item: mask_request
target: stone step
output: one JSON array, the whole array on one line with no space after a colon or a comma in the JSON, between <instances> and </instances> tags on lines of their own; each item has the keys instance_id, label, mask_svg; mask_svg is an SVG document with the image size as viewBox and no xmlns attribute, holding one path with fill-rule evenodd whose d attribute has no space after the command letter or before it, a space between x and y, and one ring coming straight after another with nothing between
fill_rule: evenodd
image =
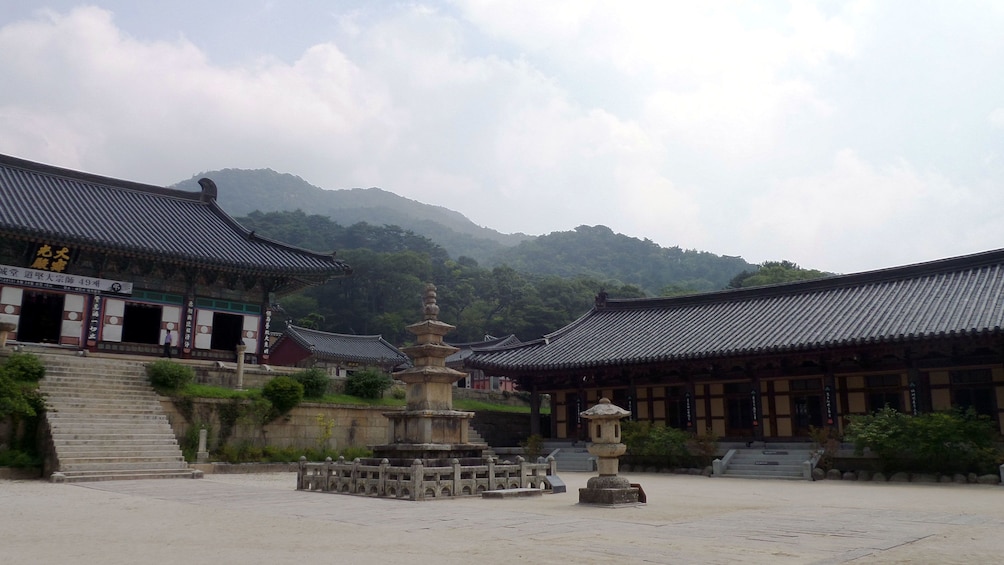
<instances>
[{"instance_id":1,"label":"stone step","mask_svg":"<svg viewBox=\"0 0 1004 565\"><path fill-rule=\"evenodd\" d=\"M158 436L166 438L173 437L173 432L168 423L155 425L147 424L135 426L130 426L128 430L116 425L73 425L51 429L51 435L54 441L70 439L83 439L98 438L107 436L122 437Z\"/></svg>"},{"instance_id":2,"label":"stone step","mask_svg":"<svg viewBox=\"0 0 1004 565\"><path fill-rule=\"evenodd\" d=\"M138 405L124 402L110 402L103 399L96 399L89 402L47 402L47 406L51 411L66 414L78 413L83 414L107 413L118 414L155 414L160 411L160 402L142 402Z\"/></svg>"},{"instance_id":3,"label":"stone step","mask_svg":"<svg viewBox=\"0 0 1004 565\"><path fill-rule=\"evenodd\" d=\"M60 445L60 456L61 460L65 457L75 458L86 457L118 456L140 454L147 457L180 456L181 451L177 445L162 444L158 445L142 444L131 444L99 443L98 444L66 445Z\"/></svg>"},{"instance_id":4,"label":"stone step","mask_svg":"<svg viewBox=\"0 0 1004 565\"><path fill-rule=\"evenodd\" d=\"M96 423L107 422L124 421L122 420L140 422L145 420L162 421L167 422L167 416L163 413L157 413L153 411L133 414L110 413L104 414L92 414L80 412L58 410L46 413L52 416L52 421L56 422L79 421Z\"/></svg>"},{"instance_id":5,"label":"stone step","mask_svg":"<svg viewBox=\"0 0 1004 565\"><path fill-rule=\"evenodd\" d=\"M70 446L77 445L97 444L108 442L125 444L132 442L150 445L171 444L178 444L173 437L166 437L161 429L147 433L141 431L98 433L77 433L72 431L53 435L53 444Z\"/></svg>"},{"instance_id":6,"label":"stone step","mask_svg":"<svg viewBox=\"0 0 1004 565\"><path fill-rule=\"evenodd\" d=\"M94 459L90 460L76 461L71 458L68 462L60 459L60 471L64 472L77 471L131 471L177 469L187 469L188 465L182 458L172 459L148 459L138 460L134 458L107 458L103 460Z\"/></svg>"},{"instance_id":7,"label":"stone step","mask_svg":"<svg viewBox=\"0 0 1004 565\"><path fill-rule=\"evenodd\" d=\"M177 442L161 437L161 434L152 434L146 437L121 438L115 436L96 440L92 437L85 439L53 439L54 444L62 450L128 449L144 448L155 449L166 447L178 449Z\"/></svg>"},{"instance_id":8,"label":"stone step","mask_svg":"<svg viewBox=\"0 0 1004 565\"><path fill-rule=\"evenodd\" d=\"M53 476L52 480L59 482L89 482L117 480L158 479L196 478L201 475L190 469L155 469L151 470L130 470L108 471L83 471L61 472Z\"/></svg>"},{"instance_id":9,"label":"stone step","mask_svg":"<svg viewBox=\"0 0 1004 565\"><path fill-rule=\"evenodd\" d=\"M595 456L589 454L584 447L573 447L570 446L559 448L555 456L555 461L559 471L584 471L589 472L596 470L595 460Z\"/></svg>"},{"instance_id":10,"label":"stone step","mask_svg":"<svg viewBox=\"0 0 1004 565\"><path fill-rule=\"evenodd\" d=\"M806 480L800 475L796 476L786 475L774 475L752 474L748 475L738 474L727 473L718 477L723 478L746 479L778 480Z\"/></svg>"},{"instance_id":11,"label":"stone step","mask_svg":"<svg viewBox=\"0 0 1004 565\"><path fill-rule=\"evenodd\" d=\"M56 389L76 392L77 391L92 391L97 390L111 392L150 391L150 383L137 380L135 381L115 381L113 377L85 381L79 379L69 380L46 376L40 383L39 387L42 390Z\"/></svg>"}]
</instances>

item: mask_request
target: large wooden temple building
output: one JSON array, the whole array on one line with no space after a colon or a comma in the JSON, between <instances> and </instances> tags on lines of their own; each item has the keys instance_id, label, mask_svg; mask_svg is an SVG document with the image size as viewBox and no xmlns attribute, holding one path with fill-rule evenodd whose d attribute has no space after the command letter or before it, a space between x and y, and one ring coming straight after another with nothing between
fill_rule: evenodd
<instances>
[{"instance_id":1,"label":"large wooden temple building","mask_svg":"<svg viewBox=\"0 0 1004 565\"><path fill-rule=\"evenodd\" d=\"M190 192L146 185L59 168L0 155L0 323L13 324L12 338L19 342L51 344L83 350L159 354L167 335L181 357L232 360L238 345L246 346L246 355L261 362L268 361L271 306L278 295L351 273L350 267L330 254L315 253L263 238L237 224L216 202L217 188L209 178L200 180L201 192Z\"/></svg>"},{"instance_id":2,"label":"large wooden temple building","mask_svg":"<svg viewBox=\"0 0 1004 565\"><path fill-rule=\"evenodd\" d=\"M513 378L537 399L546 392L551 402L550 430L540 430L553 438L588 439L580 413L604 396L630 411L633 418L733 439L808 439L811 427L843 429L849 415L870 413L886 406L911 414L968 407L990 417L1000 430L1004 425L1004 249L919 264L803 282L671 298L612 300L600 293L593 309L571 324L540 339L511 347L474 352L466 361L469 367Z\"/></svg>"}]
</instances>

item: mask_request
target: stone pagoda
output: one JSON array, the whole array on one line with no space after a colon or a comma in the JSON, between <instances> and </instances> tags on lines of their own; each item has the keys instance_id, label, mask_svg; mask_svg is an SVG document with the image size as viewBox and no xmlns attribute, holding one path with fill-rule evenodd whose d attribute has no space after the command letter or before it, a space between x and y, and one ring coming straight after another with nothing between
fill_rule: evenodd
<instances>
[{"instance_id":1,"label":"stone pagoda","mask_svg":"<svg viewBox=\"0 0 1004 565\"><path fill-rule=\"evenodd\" d=\"M459 349L443 343L443 336L456 327L438 320L437 294L435 285L427 284L424 295L424 320L406 327L416 338L416 344L401 349L412 361L412 367L394 374L394 378L405 383L407 404L404 411L384 413L389 420L389 444L372 447L375 458L387 458L392 464L422 460L431 463L458 459L466 463L473 459L481 460L487 445L482 443L471 443L469 437L469 422L475 416L473 412L453 410L453 387L456 382L465 377L466 373L447 367L445 359Z\"/></svg>"}]
</instances>

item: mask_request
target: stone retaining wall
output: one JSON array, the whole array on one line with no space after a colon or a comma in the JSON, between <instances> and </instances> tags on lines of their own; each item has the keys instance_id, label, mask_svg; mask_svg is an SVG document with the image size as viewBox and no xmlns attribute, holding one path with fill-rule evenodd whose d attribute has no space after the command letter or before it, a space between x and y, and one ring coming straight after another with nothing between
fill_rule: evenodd
<instances>
[{"instance_id":1,"label":"stone retaining wall","mask_svg":"<svg viewBox=\"0 0 1004 565\"><path fill-rule=\"evenodd\" d=\"M280 448L290 447L343 449L347 447L385 444L388 440L388 422L383 413L404 409L400 407L380 407L336 405L305 402L296 407L288 414L266 425L262 429L257 426L238 422L226 442L233 444L245 441L257 442ZM184 437L190 426L205 426L211 430L208 439L208 450L219 448L221 430L220 409L233 401L214 399L193 399L189 419L182 414L183 409L187 412L187 407L177 405L171 398L161 397L161 403L179 440ZM330 427L330 438L325 440L324 436Z\"/></svg>"},{"instance_id":2,"label":"stone retaining wall","mask_svg":"<svg viewBox=\"0 0 1004 565\"><path fill-rule=\"evenodd\" d=\"M281 448L287 447L316 448L323 446L334 450L384 444L388 443L388 421L384 414L388 412L401 411L403 407L377 407L304 402L297 406L288 414L264 426L264 438L258 426L242 423L235 425L227 443L234 444L249 441ZM190 426L206 426L210 431L207 448L212 451L219 447L221 427L220 410L233 401L217 399L192 399L190 408L185 401L177 403L170 398L161 397L161 403L179 440L184 438ZM498 412L476 412L472 424L490 445L497 447L513 447L524 441L529 432L529 414ZM322 439L330 425L330 437L326 442Z\"/></svg>"}]
</instances>

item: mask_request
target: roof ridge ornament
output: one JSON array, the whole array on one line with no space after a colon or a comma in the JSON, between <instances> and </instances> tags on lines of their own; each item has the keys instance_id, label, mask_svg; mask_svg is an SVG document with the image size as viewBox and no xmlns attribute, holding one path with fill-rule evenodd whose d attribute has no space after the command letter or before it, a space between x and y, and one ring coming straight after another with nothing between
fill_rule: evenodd
<instances>
[{"instance_id":1,"label":"roof ridge ornament","mask_svg":"<svg viewBox=\"0 0 1004 565\"><path fill-rule=\"evenodd\" d=\"M211 202L216 200L218 195L218 190L213 180L206 178L202 178L198 180L198 182L202 189L201 200L204 202Z\"/></svg>"},{"instance_id":2,"label":"roof ridge ornament","mask_svg":"<svg viewBox=\"0 0 1004 565\"><path fill-rule=\"evenodd\" d=\"M607 300L608 295L602 287L599 292L595 298L595 308L603 308L606 306Z\"/></svg>"}]
</instances>

